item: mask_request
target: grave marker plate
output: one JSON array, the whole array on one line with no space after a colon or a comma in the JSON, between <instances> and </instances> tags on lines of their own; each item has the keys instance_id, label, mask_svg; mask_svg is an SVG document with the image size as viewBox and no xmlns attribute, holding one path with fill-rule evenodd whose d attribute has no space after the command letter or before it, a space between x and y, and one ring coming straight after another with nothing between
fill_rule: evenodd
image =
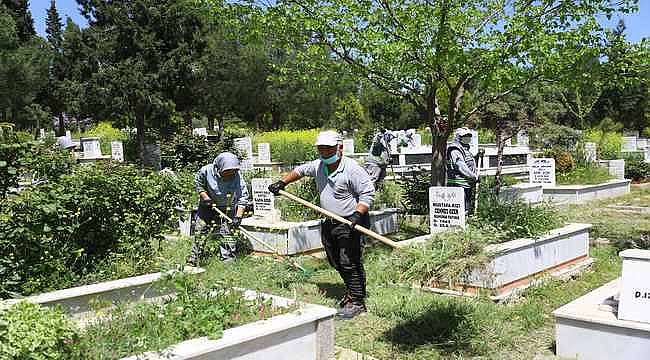
<instances>
[{"instance_id":1,"label":"grave marker plate","mask_svg":"<svg viewBox=\"0 0 650 360\"><path fill-rule=\"evenodd\" d=\"M595 162L597 159L597 144L592 142L586 142L584 146L585 150L585 158L587 162Z\"/></svg>"},{"instance_id":2,"label":"grave marker plate","mask_svg":"<svg viewBox=\"0 0 650 360\"><path fill-rule=\"evenodd\" d=\"M517 144L520 146L528 146L529 144L529 137L527 131L523 130L521 130L517 132Z\"/></svg>"},{"instance_id":3,"label":"grave marker plate","mask_svg":"<svg viewBox=\"0 0 650 360\"><path fill-rule=\"evenodd\" d=\"M537 184L541 184L543 188L548 187L553 187L556 185L555 172L555 160L552 158L532 158L529 163L529 175L530 183Z\"/></svg>"},{"instance_id":4,"label":"grave marker plate","mask_svg":"<svg viewBox=\"0 0 650 360\"><path fill-rule=\"evenodd\" d=\"M240 170L243 171L251 171L254 169L253 162L251 159L243 159L240 163Z\"/></svg>"},{"instance_id":5,"label":"grave marker plate","mask_svg":"<svg viewBox=\"0 0 650 360\"><path fill-rule=\"evenodd\" d=\"M112 141L111 144L111 155L112 159L117 161L120 162L124 162L123 145L122 141Z\"/></svg>"},{"instance_id":6,"label":"grave marker plate","mask_svg":"<svg viewBox=\"0 0 650 360\"><path fill-rule=\"evenodd\" d=\"M270 145L269 143L259 143L258 146L258 162L261 163L269 163L271 162L271 158Z\"/></svg>"},{"instance_id":7,"label":"grave marker plate","mask_svg":"<svg viewBox=\"0 0 650 360\"><path fill-rule=\"evenodd\" d=\"M68 139L71 139L71 134L70 130L66 130L65 135Z\"/></svg>"},{"instance_id":8,"label":"grave marker plate","mask_svg":"<svg viewBox=\"0 0 650 360\"><path fill-rule=\"evenodd\" d=\"M195 135L207 137L208 135L207 128L194 128L193 130L193 134Z\"/></svg>"},{"instance_id":9,"label":"grave marker plate","mask_svg":"<svg viewBox=\"0 0 650 360\"><path fill-rule=\"evenodd\" d=\"M259 178L251 180L251 185L253 196L253 207L255 216L263 216L272 215L274 208L274 197L268 189L269 185L273 183L272 179L268 178Z\"/></svg>"},{"instance_id":10,"label":"grave marker plate","mask_svg":"<svg viewBox=\"0 0 650 360\"><path fill-rule=\"evenodd\" d=\"M470 152L475 156L478 154L479 146L478 130L471 130L469 131L473 134L472 135L470 146Z\"/></svg>"},{"instance_id":11,"label":"grave marker plate","mask_svg":"<svg viewBox=\"0 0 650 360\"><path fill-rule=\"evenodd\" d=\"M415 147L416 146L418 148L422 146L422 138L421 134L417 134L417 132L414 136Z\"/></svg>"},{"instance_id":12,"label":"grave marker plate","mask_svg":"<svg viewBox=\"0 0 650 360\"><path fill-rule=\"evenodd\" d=\"M46 138L45 137L45 130L41 128L39 132L39 135L40 139Z\"/></svg>"},{"instance_id":13,"label":"grave marker plate","mask_svg":"<svg viewBox=\"0 0 650 360\"><path fill-rule=\"evenodd\" d=\"M644 159L646 163L650 163L650 148L647 148L644 153Z\"/></svg>"},{"instance_id":14,"label":"grave marker plate","mask_svg":"<svg viewBox=\"0 0 650 360\"><path fill-rule=\"evenodd\" d=\"M429 194L430 226L430 232L433 233L449 230L453 228L465 228L465 211L464 192L463 188L457 187L429 187Z\"/></svg>"},{"instance_id":15,"label":"grave marker plate","mask_svg":"<svg viewBox=\"0 0 650 360\"><path fill-rule=\"evenodd\" d=\"M245 137L241 138L236 138L234 141L235 147L244 153L245 158L249 159L253 159L252 140L250 137Z\"/></svg>"},{"instance_id":16,"label":"grave marker plate","mask_svg":"<svg viewBox=\"0 0 650 360\"><path fill-rule=\"evenodd\" d=\"M354 140L352 139L347 139L343 140L343 154L346 155L353 154L354 152Z\"/></svg>"},{"instance_id":17,"label":"grave marker plate","mask_svg":"<svg viewBox=\"0 0 650 360\"><path fill-rule=\"evenodd\" d=\"M97 158L102 155L101 151L100 142L99 138L82 138L80 140L84 158Z\"/></svg>"}]
</instances>

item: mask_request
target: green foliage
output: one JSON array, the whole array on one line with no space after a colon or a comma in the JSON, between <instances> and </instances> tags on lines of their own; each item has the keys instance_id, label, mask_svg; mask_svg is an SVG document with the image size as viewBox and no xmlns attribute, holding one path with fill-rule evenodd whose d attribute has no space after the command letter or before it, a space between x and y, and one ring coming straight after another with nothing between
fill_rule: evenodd
<instances>
[{"instance_id":1,"label":"green foliage","mask_svg":"<svg viewBox=\"0 0 650 360\"><path fill-rule=\"evenodd\" d=\"M576 164L575 163L571 152L565 150L561 147L555 146L548 150L544 151L542 157L547 158L551 158L555 159L555 165L557 173L562 174L566 173L574 169Z\"/></svg>"},{"instance_id":2,"label":"green foliage","mask_svg":"<svg viewBox=\"0 0 650 360\"><path fill-rule=\"evenodd\" d=\"M49 183L8 198L0 213L0 296L15 292L26 294L67 286L81 276L90 272L103 261L112 257L129 257L133 269L143 268L152 261L153 240L160 239L162 231L172 225L174 207L190 197L191 185L182 182L179 178L152 173L147 176L133 166L124 165L104 164L102 165L78 167L72 174L62 176L58 182Z\"/></svg>"},{"instance_id":3,"label":"green foliage","mask_svg":"<svg viewBox=\"0 0 650 360\"><path fill-rule=\"evenodd\" d=\"M620 159L621 155L621 149L623 141L623 137L620 133L598 129L589 129L584 135L584 142L596 142L598 159L609 160L616 159Z\"/></svg>"},{"instance_id":4,"label":"green foliage","mask_svg":"<svg viewBox=\"0 0 650 360\"><path fill-rule=\"evenodd\" d=\"M558 173L556 176L556 182L560 185L592 185L606 182L614 178L609 174L608 169L595 166L596 165L580 165L565 173ZM627 163L626 165L626 172L627 170Z\"/></svg>"},{"instance_id":5,"label":"green foliage","mask_svg":"<svg viewBox=\"0 0 650 360\"><path fill-rule=\"evenodd\" d=\"M630 179L637 182L641 182L645 181L650 178L650 163L644 162L644 156L640 155L633 156L631 155L625 157L625 178Z\"/></svg>"},{"instance_id":6,"label":"green foliage","mask_svg":"<svg viewBox=\"0 0 650 360\"><path fill-rule=\"evenodd\" d=\"M488 226L480 228L469 226L465 231L446 232L432 235L430 239L421 246L406 247L403 251L393 253L391 268L404 279L426 283L434 281L458 280L470 274L472 270L484 266L489 260L489 256L484 249L486 245L497 243L503 240L510 240L502 232Z\"/></svg>"},{"instance_id":7,"label":"green foliage","mask_svg":"<svg viewBox=\"0 0 650 360\"><path fill-rule=\"evenodd\" d=\"M280 131L266 132L254 135L253 138L254 151L258 143L269 143L271 148L271 160L274 162L280 162L289 165L296 164L315 159L318 157L315 146L314 147L316 137L321 130L316 129L309 130L289 131Z\"/></svg>"},{"instance_id":8,"label":"green foliage","mask_svg":"<svg viewBox=\"0 0 650 360\"><path fill-rule=\"evenodd\" d=\"M89 358L118 358L150 351L159 351L169 346L183 341L206 336L212 340L221 338L224 330L244 324L263 319L291 310L273 307L271 301L258 298L251 300L244 299L240 291L213 289L195 281L186 280L176 282L176 298L160 303L140 303L131 308L120 306L110 312L109 321L101 322L86 328L79 344L80 350Z\"/></svg>"},{"instance_id":9,"label":"green foliage","mask_svg":"<svg viewBox=\"0 0 650 360\"><path fill-rule=\"evenodd\" d=\"M189 131L182 131L176 133L166 140L161 142L161 164L163 168L168 167L176 170L185 169L192 169L197 171L202 166L212 163L216 156L222 152L227 151L237 154L241 160L241 155L234 145L233 137L227 134L217 143L208 142L205 137L193 134Z\"/></svg>"},{"instance_id":10,"label":"green foliage","mask_svg":"<svg viewBox=\"0 0 650 360\"><path fill-rule=\"evenodd\" d=\"M479 131L478 132L478 136L480 144L496 143L496 136L494 132L494 130L487 128L479 128L475 130Z\"/></svg>"},{"instance_id":11,"label":"green foliage","mask_svg":"<svg viewBox=\"0 0 650 360\"><path fill-rule=\"evenodd\" d=\"M320 218L320 214L317 212L284 197L275 197L276 201L276 207L280 212L283 220L288 221L305 221ZM314 179L310 177L308 178L304 178L287 186L287 191L314 204L319 205L319 195L316 188L316 184Z\"/></svg>"},{"instance_id":12,"label":"green foliage","mask_svg":"<svg viewBox=\"0 0 650 360\"><path fill-rule=\"evenodd\" d=\"M364 130L370 128L371 124L366 117L363 107L357 98L349 92L346 96L336 101L334 107L334 112L330 121L330 127L335 128L341 132L344 131L352 132L356 129Z\"/></svg>"},{"instance_id":13,"label":"green foliage","mask_svg":"<svg viewBox=\"0 0 650 360\"><path fill-rule=\"evenodd\" d=\"M80 137L98 137L100 141L101 150L103 154L111 154L111 141L125 141L128 137L127 133L119 129L113 127L110 122L101 122L95 125L94 125L87 131L80 135Z\"/></svg>"},{"instance_id":14,"label":"green foliage","mask_svg":"<svg viewBox=\"0 0 650 360\"><path fill-rule=\"evenodd\" d=\"M478 212L474 218L469 220L481 228L485 227L498 229L504 237L506 241L524 237L531 238L541 235L555 228L561 227L563 223L563 219L558 212L553 207L546 205L539 205L535 206L525 203L519 199L509 199L503 196L497 196L494 192L494 188L495 182L493 178L488 178L481 182L480 187Z\"/></svg>"},{"instance_id":15,"label":"green foliage","mask_svg":"<svg viewBox=\"0 0 650 360\"><path fill-rule=\"evenodd\" d=\"M84 358L76 348L80 331L72 321L67 319L65 314L61 310L47 308L25 301L21 301L5 309L0 308L0 358L6 360L20 360L24 359L37 360L57 360L80 359Z\"/></svg>"},{"instance_id":16,"label":"green foliage","mask_svg":"<svg viewBox=\"0 0 650 360\"><path fill-rule=\"evenodd\" d=\"M400 185L401 184L391 181L384 181L382 185L376 189L375 196L373 204L373 209L398 208L402 206L402 202L404 197L404 191Z\"/></svg>"},{"instance_id":17,"label":"green foliage","mask_svg":"<svg viewBox=\"0 0 650 360\"><path fill-rule=\"evenodd\" d=\"M31 147L35 145L35 142L13 142L11 143L0 143L0 170L0 199L3 199L6 195L10 187L17 187L20 175L20 170L24 168L27 164L27 157L31 151Z\"/></svg>"},{"instance_id":18,"label":"green foliage","mask_svg":"<svg viewBox=\"0 0 650 360\"><path fill-rule=\"evenodd\" d=\"M400 185L404 192L403 199L404 199L403 203L407 214L418 215L429 215L428 200L429 195L428 190L431 185L430 176L426 171L414 171L409 174L397 182Z\"/></svg>"},{"instance_id":19,"label":"green foliage","mask_svg":"<svg viewBox=\"0 0 650 360\"><path fill-rule=\"evenodd\" d=\"M530 142L531 145L545 150L557 147L567 151L570 151L575 148L575 144L580 140L581 136L577 131L569 127L551 123L547 123L541 126L533 128L529 130Z\"/></svg>"}]
</instances>

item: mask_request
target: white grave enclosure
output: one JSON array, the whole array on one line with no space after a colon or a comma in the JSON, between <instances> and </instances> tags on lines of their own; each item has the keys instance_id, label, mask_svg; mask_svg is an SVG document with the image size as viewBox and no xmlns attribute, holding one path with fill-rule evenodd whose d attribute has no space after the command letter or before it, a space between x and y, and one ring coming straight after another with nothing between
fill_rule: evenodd
<instances>
[{"instance_id":1,"label":"white grave enclosure","mask_svg":"<svg viewBox=\"0 0 650 360\"><path fill-rule=\"evenodd\" d=\"M478 130L471 130L470 131L472 135L470 146L470 152L475 156L478 154L479 146Z\"/></svg>"},{"instance_id":2,"label":"white grave enclosure","mask_svg":"<svg viewBox=\"0 0 650 360\"><path fill-rule=\"evenodd\" d=\"M597 144L592 142L586 142L584 146L585 152L585 160L588 162L595 162L597 159Z\"/></svg>"},{"instance_id":3,"label":"white grave enclosure","mask_svg":"<svg viewBox=\"0 0 650 360\"><path fill-rule=\"evenodd\" d=\"M623 320L634 321L646 323L650 323L650 276L650 251L637 249L629 249L621 252L620 255L623 259L621 285L618 310L618 319Z\"/></svg>"},{"instance_id":4,"label":"white grave enclosure","mask_svg":"<svg viewBox=\"0 0 650 360\"><path fill-rule=\"evenodd\" d=\"M343 153L344 155L353 154L354 152L354 140L352 139L347 139L343 140Z\"/></svg>"},{"instance_id":5,"label":"white grave enclosure","mask_svg":"<svg viewBox=\"0 0 650 360\"><path fill-rule=\"evenodd\" d=\"M644 153L644 160L646 163L650 163L650 148L647 148Z\"/></svg>"},{"instance_id":6,"label":"white grave enclosure","mask_svg":"<svg viewBox=\"0 0 650 360\"><path fill-rule=\"evenodd\" d=\"M122 141L115 141L111 142L111 155L112 159L117 161L119 162L123 162L124 160L123 145Z\"/></svg>"},{"instance_id":7,"label":"white grave enclosure","mask_svg":"<svg viewBox=\"0 0 650 360\"><path fill-rule=\"evenodd\" d=\"M422 138L421 134L417 134L417 132L414 136L415 147L419 148L420 147L422 146Z\"/></svg>"},{"instance_id":8,"label":"white grave enclosure","mask_svg":"<svg viewBox=\"0 0 650 360\"><path fill-rule=\"evenodd\" d=\"M555 175L555 160L552 158L533 158L529 160L529 175L530 183L536 184L540 184L544 187L551 187L555 186L556 182Z\"/></svg>"},{"instance_id":9,"label":"white grave enclosure","mask_svg":"<svg viewBox=\"0 0 650 360\"><path fill-rule=\"evenodd\" d=\"M270 144L268 143L259 143L258 146L258 162L261 163L270 163L271 161L271 157Z\"/></svg>"},{"instance_id":10,"label":"white grave enclosure","mask_svg":"<svg viewBox=\"0 0 650 360\"><path fill-rule=\"evenodd\" d=\"M464 190L460 187L429 187L430 233L439 232L456 228L465 228L465 211Z\"/></svg>"},{"instance_id":11,"label":"white grave enclosure","mask_svg":"<svg viewBox=\"0 0 650 360\"><path fill-rule=\"evenodd\" d=\"M242 138L238 138L234 140L235 147L241 151L247 159L253 159L252 140L250 137L244 137Z\"/></svg>"},{"instance_id":12,"label":"white grave enclosure","mask_svg":"<svg viewBox=\"0 0 650 360\"><path fill-rule=\"evenodd\" d=\"M254 215L257 216L268 216L272 214L274 210L274 197L268 189L269 185L271 185L273 181L269 178L263 178L259 179L251 179L251 186L253 195Z\"/></svg>"},{"instance_id":13,"label":"white grave enclosure","mask_svg":"<svg viewBox=\"0 0 650 360\"><path fill-rule=\"evenodd\" d=\"M626 151L636 151L637 149L637 137L635 136L624 136L623 139L622 148L621 150L625 152Z\"/></svg>"}]
</instances>

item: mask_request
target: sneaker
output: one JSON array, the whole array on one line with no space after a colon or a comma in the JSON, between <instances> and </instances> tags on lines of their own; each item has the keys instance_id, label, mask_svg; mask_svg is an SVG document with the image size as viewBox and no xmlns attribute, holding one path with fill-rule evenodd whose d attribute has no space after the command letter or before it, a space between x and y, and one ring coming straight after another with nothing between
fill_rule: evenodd
<instances>
[{"instance_id":1,"label":"sneaker","mask_svg":"<svg viewBox=\"0 0 650 360\"><path fill-rule=\"evenodd\" d=\"M339 310L336 315L338 319L347 320L352 319L357 316L366 313L367 310L364 304L361 303L347 302L344 307Z\"/></svg>"}]
</instances>

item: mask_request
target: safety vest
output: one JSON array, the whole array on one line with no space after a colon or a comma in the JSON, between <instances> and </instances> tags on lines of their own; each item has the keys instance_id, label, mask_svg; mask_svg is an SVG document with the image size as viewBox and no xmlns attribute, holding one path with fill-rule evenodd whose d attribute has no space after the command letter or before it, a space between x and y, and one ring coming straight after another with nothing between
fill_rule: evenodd
<instances>
[{"instance_id":1,"label":"safety vest","mask_svg":"<svg viewBox=\"0 0 650 360\"><path fill-rule=\"evenodd\" d=\"M460 151L464 160L468 167L472 172L476 173L476 162L471 152L458 142L455 141L447 146L446 154L447 166L447 185L449 186L464 187L471 188L470 181L463 176L458 169L455 163L452 162L451 153L454 150Z\"/></svg>"}]
</instances>

